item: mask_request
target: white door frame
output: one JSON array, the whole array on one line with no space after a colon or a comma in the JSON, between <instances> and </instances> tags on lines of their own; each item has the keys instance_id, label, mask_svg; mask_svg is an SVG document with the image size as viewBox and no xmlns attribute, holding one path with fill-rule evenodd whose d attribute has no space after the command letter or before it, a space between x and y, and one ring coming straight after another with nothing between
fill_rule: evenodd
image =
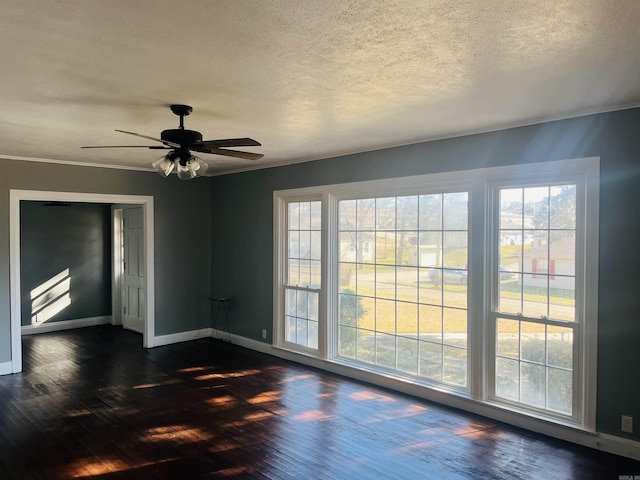
<instances>
[{"instance_id":1,"label":"white door frame","mask_svg":"<svg viewBox=\"0 0 640 480\"><path fill-rule=\"evenodd\" d=\"M143 347L148 348L155 346L155 305L154 262L154 204L152 196L84 193L72 192L61 192L26 190L10 190L10 216L9 220L10 240L10 301L11 323L11 373L22 372L21 321L20 261L20 201L49 201L124 204L134 204L143 206L144 226L145 266L146 314L143 336Z\"/></svg>"}]
</instances>

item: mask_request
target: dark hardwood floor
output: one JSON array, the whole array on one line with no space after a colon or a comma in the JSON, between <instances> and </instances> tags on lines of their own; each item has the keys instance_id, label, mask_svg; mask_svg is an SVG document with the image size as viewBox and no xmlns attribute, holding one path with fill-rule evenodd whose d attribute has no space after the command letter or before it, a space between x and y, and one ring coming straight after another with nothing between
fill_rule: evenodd
<instances>
[{"instance_id":1,"label":"dark hardwood floor","mask_svg":"<svg viewBox=\"0 0 640 480\"><path fill-rule=\"evenodd\" d=\"M544 437L474 416L286 362L214 340L203 340L146 350L141 347L141 337L117 327L105 326L23 337L24 373L0 377L0 479L162 479L235 478L368 479L372 478L413 479L618 479L620 475L640 475L640 463Z\"/></svg>"}]
</instances>

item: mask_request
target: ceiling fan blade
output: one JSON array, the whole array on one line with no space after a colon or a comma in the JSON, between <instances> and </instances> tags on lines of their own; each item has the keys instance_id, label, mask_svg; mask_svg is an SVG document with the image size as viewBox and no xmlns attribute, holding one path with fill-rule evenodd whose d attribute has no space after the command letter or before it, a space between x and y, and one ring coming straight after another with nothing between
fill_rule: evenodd
<instances>
[{"instance_id":1,"label":"ceiling fan blade","mask_svg":"<svg viewBox=\"0 0 640 480\"><path fill-rule=\"evenodd\" d=\"M234 150L228 150L220 148L192 148L192 149L198 152L219 155L234 157L249 160L257 160L261 159L265 155L251 152L246 152Z\"/></svg>"},{"instance_id":2,"label":"ceiling fan blade","mask_svg":"<svg viewBox=\"0 0 640 480\"><path fill-rule=\"evenodd\" d=\"M115 131L147 139L160 142L168 146L170 146L174 148L180 148L182 147L178 144L160 139L153 137L140 134L116 129Z\"/></svg>"},{"instance_id":3,"label":"ceiling fan blade","mask_svg":"<svg viewBox=\"0 0 640 480\"><path fill-rule=\"evenodd\" d=\"M108 146L81 146L80 148L88 149L109 148L137 148L158 149L170 149L174 147L160 146L152 146L130 145L110 145Z\"/></svg>"},{"instance_id":4,"label":"ceiling fan blade","mask_svg":"<svg viewBox=\"0 0 640 480\"><path fill-rule=\"evenodd\" d=\"M236 138L232 139L207 140L195 143L192 147L201 148L210 148L231 147L254 146L261 146L261 143L253 139L249 138Z\"/></svg>"}]
</instances>

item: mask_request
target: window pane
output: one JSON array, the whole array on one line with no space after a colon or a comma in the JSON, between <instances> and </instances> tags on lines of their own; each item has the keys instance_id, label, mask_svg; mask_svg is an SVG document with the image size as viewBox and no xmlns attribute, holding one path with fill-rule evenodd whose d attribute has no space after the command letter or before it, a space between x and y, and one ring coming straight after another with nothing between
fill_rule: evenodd
<instances>
[{"instance_id":1,"label":"window pane","mask_svg":"<svg viewBox=\"0 0 640 480\"><path fill-rule=\"evenodd\" d=\"M447 282L448 286L443 292L443 305L451 307L463 308L467 307L467 270L453 270L444 272L445 279L451 277L449 282Z\"/></svg>"},{"instance_id":2,"label":"window pane","mask_svg":"<svg viewBox=\"0 0 640 480\"><path fill-rule=\"evenodd\" d=\"M443 346L443 381L449 383L462 386L467 384L467 360L466 349Z\"/></svg>"},{"instance_id":3,"label":"window pane","mask_svg":"<svg viewBox=\"0 0 640 480\"><path fill-rule=\"evenodd\" d=\"M547 393L548 397L548 408L562 413L571 414L572 410L572 373L571 371L549 368L548 371L548 389Z\"/></svg>"},{"instance_id":4,"label":"window pane","mask_svg":"<svg viewBox=\"0 0 640 480\"><path fill-rule=\"evenodd\" d=\"M302 346L307 346L308 344L307 332L308 320L299 318L297 320L297 328L296 339L295 343Z\"/></svg>"},{"instance_id":5,"label":"window pane","mask_svg":"<svg viewBox=\"0 0 640 480\"><path fill-rule=\"evenodd\" d=\"M429 305L419 305L420 336L421 340L427 340L432 342L441 343L442 341L442 307Z\"/></svg>"},{"instance_id":6,"label":"window pane","mask_svg":"<svg viewBox=\"0 0 640 480\"><path fill-rule=\"evenodd\" d=\"M299 216L299 203L290 203L288 206L288 230L298 230L300 221Z\"/></svg>"},{"instance_id":7,"label":"window pane","mask_svg":"<svg viewBox=\"0 0 640 480\"><path fill-rule=\"evenodd\" d=\"M292 289L287 289L285 297L285 307L286 315L291 316L295 316L297 311L297 306L296 297L297 299L296 291Z\"/></svg>"},{"instance_id":8,"label":"window pane","mask_svg":"<svg viewBox=\"0 0 640 480\"><path fill-rule=\"evenodd\" d=\"M310 258L313 260L321 260L321 231L310 231Z\"/></svg>"},{"instance_id":9,"label":"window pane","mask_svg":"<svg viewBox=\"0 0 640 480\"><path fill-rule=\"evenodd\" d=\"M397 368L402 371L414 374L416 374L418 370L418 340L413 339L398 337L397 342Z\"/></svg>"},{"instance_id":10,"label":"window pane","mask_svg":"<svg viewBox=\"0 0 640 480\"><path fill-rule=\"evenodd\" d=\"M442 195L436 194L438 195L421 195L419 198L419 230L442 230Z\"/></svg>"},{"instance_id":11,"label":"window pane","mask_svg":"<svg viewBox=\"0 0 640 480\"><path fill-rule=\"evenodd\" d=\"M443 267L457 267L465 269L467 268L468 260L467 232L444 232L443 237Z\"/></svg>"},{"instance_id":12,"label":"window pane","mask_svg":"<svg viewBox=\"0 0 640 480\"><path fill-rule=\"evenodd\" d=\"M497 332L496 351L498 355L516 358L519 358L520 322L514 320L498 319L497 322Z\"/></svg>"},{"instance_id":13,"label":"window pane","mask_svg":"<svg viewBox=\"0 0 640 480\"><path fill-rule=\"evenodd\" d=\"M523 276L525 284L524 288L523 305L522 314L529 317L541 318L548 315L548 304L549 300L548 295L548 275L542 275L535 276L529 275L525 275Z\"/></svg>"},{"instance_id":14,"label":"window pane","mask_svg":"<svg viewBox=\"0 0 640 480\"><path fill-rule=\"evenodd\" d=\"M548 355L547 360L549 365L568 369L572 369L573 361L573 329L556 326L547 326L547 341Z\"/></svg>"},{"instance_id":15,"label":"window pane","mask_svg":"<svg viewBox=\"0 0 640 480\"><path fill-rule=\"evenodd\" d=\"M359 329L357 335L357 356L358 360L369 363L375 363L375 334L372 330L367 330Z\"/></svg>"},{"instance_id":16,"label":"window pane","mask_svg":"<svg viewBox=\"0 0 640 480\"><path fill-rule=\"evenodd\" d=\"M311 260L299 260L299 285L303 286L307 286L311 285Z\"/></svg>"},{"instance_id":17,"label":"window pane","mask_svg":"<svg viewBox=\"0 0 640 480\"><path fill-rule=\"evenodd\" d=\"M506 358L498 357L496 360L496 382L495 387L497 396L507 399L518 401L519 399L519 387L520 383L519 370L519 361Z\"/></svg>"},{"instance_id":18,"label":"window pane","mask_svg":"<svg viewBox=\"0 0 640 480\"><path fill-rule=\"evenodd\" d=\"M425 232L420 234L418 247L419 265L423 267L438 267L442 266L442 232Z\"/></svg>"},{"instance_id":19,"label":"window pane","mask_svg":"<svg viewBox=\"0 0 640 480\"><path fill-rule=\"evenodd\" d=\"M356 250L357 246L356 237L355 233L351 232L341 232L339 235L339 257L340 261L345 262L356 262Z\"/></svg>"},{"instance_id":20,"label":"window pane","mask_svg":"<svg viewBox=\"0 0 640 480\"><path fill-rule=\"evenodd\" d=\"M310 211L311 223L310 228L314 230L321 230L321 202L314 201L316 202L311 202L310 207Z\"/></svg>"},{"instance_id":21,"label":"window pane","mask_svg":"<svg viewBox=\"0 0 640 480\"><path fill-rule=\"evenodd\" d=\"M543 229L547 229L549 226L548 220L549 210L548 203L549 187L530 187L524 189L524 214L525 228L528 228L529 221L534 228Z\"/></svg>"},{"instance_id":22,"label":"window pane","mask_svg":"<svg viewBox=\"0 0 640 480\"><path fill-rule=\"evenodd\" d=\"M544 364L546 356L545 351L546 340L545 335L545 331L546 329L544 324L525 322L521 322L520 355L521 359L533 362Z\"/></svg>"},{"instance_id":23,"label":"window pane","mask_svg":"<svg viewBox=\"0 0 640 480\"><path fill-rule=\"evenodd\" d=\"M340 325L345 325L356 326L358 318L358 308L357 303L359 298L354 295L344 294L339 294L339 316L338 321Z\"/></svg>"},{"instance_id":24,"label":"window pane","mask_svg":"<svg viewBox=\"0 0 640 480\"><path fill-rule=\"evenodd\" d=\"M500 192L500 223L499 227L501 230L516 229L523 229L523 223L522 219L523 209L523 189L519 188L513 189L502 189Z\"/></svg>"},{"instance_id":25,"label":"window pane","mask_svg":"<svg viewBox=\"0 0 640 480\"><path fill-rule=\"evenodd\" d=\"M390 335L378 332L376 335L376 364L391 368L396 368L396 338L394 335Z\"/></svg>"},{"instance_id":26,"label":"window pane","mask_svg":"<svg viewBox=\"0 0 640 480\"><path fill-rule=\"evenodd\" d=\"M357 216L356 201L354 200L347 200L340 202L339 211L340 224L339 226L341 231L351 231L356 229L356 220Z\"/></svg>"},{"instance_id":27,"label":"window pane","mask_svg":"<svg viewBox=\"0 0 640 480\"><path fill-rule=\"evenodd\" d=\"M318 260L311 260L310 263L310 273L309 286L315 288L321 288L321 262Z\"/></svg>"},{"instance_id":28,"label":"window pane","mask_svg":"<svg viewBox=\"0 0 640 480\"><path fill-rule=\"evenodd\" d=\"M297 318L294 316L285 316L285 339L287 342L296 343L297 322Z\"/></svg>"},{"instance_id":29,"label":"window pane","mask_svg":"<svg viewBox=\"0 0 640 480\"><path fill-rule=\"evenodd\" d=\"M357 201L357 229L360 231L371 231L375 229L375 214L376 210L375 205L375 199L362 199Z\"/></svg>"},{"instance_id":30,"label":"window pane","mask_svg":"<svg viewBox=\"0 0 640 480\"><path fill-rule=\"evenodd\" d=\"M319 304L319 294L315 292L308 292L307 296L308 300L308 319L312 321L317 322L319 317L318 318Z\"/></svg>"},{"instance_id":31,"label":"window pane","mask_svg":"<svg viewBox=\"0 0 640 480\"><path fill-rule=\"evenodd\" d=\"M576 185L563 185L551 187L550 192L550 228L557 229L576 229Z\"/></svg>"},{"instance_id":32,"label":"window pane","mask_svg":"<svg viewBox=\"0 0 640 480\"><path fill-rule=\"evenodd\" d=\"M404 230L418 230L418 196L409 196L407 197L397 197L396 229L401 231Z\"/></svg>"},{"instance_id":33,"label":"window pane","mask_svg":"<svg viewBox=\"0 0 640 480\"><path fill-rule=\"evenodd\" d=\"M311 226L311 202L300 202L299 204L300 226L300 230L309 230Z\"/></svg>"},{"instance_id":34,"label":"window pane","mask_svg":"<svg viewBox=\"0 0 640 480\"><path fill-rule=\"evenodd\" d=\"M311 319L308 323L308 347L315 349L319 348L318 347L318 334L319 326L318 321L311 321Z\"/></svg>"},{"instance_id":35,"label":"window pane","mask_svg":"<svg viewBox=\"0 0 640 480\"><path fill-rule=\"evenodd\" d=\"M396 272L396 281L397 299L399 300L417 303L418 299L418 268L402 267L397 267Z\"/></svg>"},{"instance_id":36,"label":"window pane","mask_svg":"<svg viewBox=\"0 0 640 480\"><path fill-rule=\"evenodd\" d=\"M375 299L370 297L358 297L357 312L358 310L358 327L373 330L375 327Z\"/></svg>"},{"instance_id":37,"label":"window pane","mask_svg":"<svg viewBox=\"0 0 640 480\"><path fill-rule=\"evenodd\" d=\"M467 230L468 220L467 208L468 202L466 192L458 192L452 193L444 194L443 199L443 226L444 230Z\"/></svg>"},{"instance_id":38,"label":"window pane","mask_svg":"<svg viewBox=\"0 0 640 480\"><path fill-rule=\"evenodd\" d=\"M499 282L499 300L498 311L506 313L517 314L522 313L522 274L514 274L512 278L508 280Z\"/></svg>"},{"instance_id":39,"label":"window pane","mask_svg":"<svg viewBox=\"0 0 640 480\"><path fill-rule=\"evenodd\" d=\"M289 258L300 258L300 231L290 231L288 237L288 254Z\"/></svg>"},{"instance_id":40,"label":"window pane","mask_svg":"<svg viewBox=\"0 0 640 480\"><path fill-rule=\"evenodd\" d=\"M575 321L575 277L557 277L550 281L551 286L550 291L549 317L551 318L571 321ZM559 284L564 288L556 288Z\"/></svg>"},{"instance_id":41,"label":"window pane","mask_svg":"<svg viewBox=\"0 0 640 480\"><path fill-rule=\"evenodd\" d=\"M396 332L395 311L395 301L391 300L378 299L376 301L376 323L375 327L377 331L393 334Z\"/></svg>"},{"instance_id":42,"label":"window pane","mask_svg":"<svg viewBox=\"0 0 640 480\"><path fill-rule=\"evenodd\" d=\"M545 366L533 364L526 362L521 362L521 401L532 405L545 407L546 388Z\"/></svg>"},{"instance_id":43,"label":"window pane","mask_svg":"<svg viewBox=\"0 0 640 480\"><path fill-rule=\"evenodd\" d=\"M357 291L358 295L375 296L375 267L368 265L357 265L357 269L356 273L357 279Z\"/></svg>"},{"instance_id":44,"label":"window pane","mask_svg":"<svg viewBox=\"0 0 640 480\"><path fill-rule=\"evenodd\" d=\"M288 277L287 284L292 285L296 285L300 284L300 269L299 260L291 258L288 261Z\"/></svg>"},{"instance_id":45,"label":"window pane","mask_svg":"<svg viewBox=\"0 0 640 480\"><path fill-rule=\"evenodd\" d=\"M562 275L575 276L575 249L576 243L575 230L558 230L550 232L549 257L551 262L549 270L549 275ZM562 285L555 283L556 288L562 288Z\"/></svg>"},{"instance_id":46,"label":"window pane","mask_svg":"<svg viewBox=\"0 0 640 480\"><path fill-rule=\"evenodd\" d=\"M442 349L442 345L428 342L419 342L420 355L419 370L419 374L424 377L438 381L442 381L442 362L443 356Z\"/></svg>"},{"instance_id":47,"label":"window pane","mask_svg":"<svg viewBox=\"0 0 640 480\"><path fill-rule=\"evenodd\" d=\"M466 310L447 308L443 308L443 343L462 347L466 347L467 343L467 319Z\"/></svg>"},{"instance_id":48,"label":"window pane","mask_svg":"<svg viewBox=\"0 0 640 480\"><path fill-rule=\"evenodd\" d=\"M341 325L339 328L339 351L341 356L349 358L356 358L356 334L357 330L354 328Z\"/></svg>"},{"instance_id":49,"label":"window pane","mask_svg":"<svg viewBox=\"0 0 640 480\"><path fill-rule=\"evenodd\" d=\"M418 337L418 303L402 302L396 302L397 310L397 331L398 335L413 337Z\"/></svg>"},{"instance_id":50,"label":"window pane","mask_svg":"<svg viewBox=\"0 0 640 480\"><path fill-rule=\"evenodd\" d=\"M375 234L368 232L357 232L357 239L356 252L357 262L362 263L374 263L375 238Z\"/></svg>"},{"instance_id":51,"label":"window pane","mask_svg":"<svg viewBox=\"0 0 640 480\"><path fill-rule=\"evenodd\" d=\"M439 279L441 275L439 270L431 269L420 269L419 276L420 274L420 284L419 299L420 303L431 304L442 304L442 299L443 295L440 286Z\"/></svg>"},{"instance_id":52,"label":"window pane","mask_svg":"<svg viewBox=\"0 0 640 480\"><path fill-rule=\"evenodd\" d=\"M396 297L396 268L393 266L377 265L375 269L376 297L380 298L395 299Z\"/></svg>"},{"instance_id":53,"label":"window pane","mask_svg":"<svg viewBox=\"0 0 640 480\"><path fill-rule=\"evenodd\" d=\"M396 238L395 232L381 232L376 233L375 258L376 263L381 264L395 264L396 260L395 256L396 250Z\"/></svg>"},{"instance_id":54,"label":"window pane","mask_svg":"<svg viewBox=\"0 0 640 480\"><path fill-rule=\"evenodd\" d=\"M296 316L300 318L308 318L308 292L299 290L297 293L297 305Z\"/></svg>"},{"instance_id":55,"label":"window pane","mask_svg":"<svg viewBox=\"0 0 640 480\"><path fill-rule=\"evenodd\" d=\"M418 239L417 232L401 232L397 234L396 244L397 250L396 255L398 265L406 265L417 266L419 258L418 255Z\"/></svg>"},{"instance_id":56,"label":"window pane","mask_svg":"<svg viewBox=\"0 0 640 480\"><path fill-rule=\"evenodd\" d=\"M340 284L339 289L341 292L348 291L355 294L357 289L356 284L356 264L350 263L340 263L338 267L339 269L339 280Z\"/></svg>"},{"instance_id":57,"label":"window pane","mask_svg":"<svg viewBox=\"0 0 640 480\"><path fill-rule=\"evenodd\" d=\"M375 204L375 209L376 213L375 217L376 221L376 230L381 231L385 230L394 231L396 223L396 198L377 198Z\"/></svg>"}]
</instances>

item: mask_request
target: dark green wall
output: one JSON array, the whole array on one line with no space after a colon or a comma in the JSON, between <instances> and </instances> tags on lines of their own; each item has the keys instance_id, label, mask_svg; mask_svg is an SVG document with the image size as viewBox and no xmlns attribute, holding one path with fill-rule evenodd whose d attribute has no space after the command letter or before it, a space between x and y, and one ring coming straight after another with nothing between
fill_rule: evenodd
<instances>
[{"instance_id":1,"label":"dark green wall","mask_svg":"<svg viewBox=\"0 0 640 480\"><path fill-rule=\"evenodd\" d=\"M620 435L620 414L628 414L640 419L640 384L637 380L640 366L640 294L640 256L637 249L640 242L640 108L617 112L588 116L488 133L443 140L213 178L211 195L212 215L212 294L234 296L231 324L232 332L261 342L261 329L272 330L273 229L272 196L274 190L487 167L588 157L601 157L600 214L598 376L597 424L600 431ZM631 436L640 440L640 428Z\"/></svg>"},{"instance_id":2,"label":"dark green wall","mask_svg":"<svg viewBox=\"0 0 640 480\"><path fill-rule=\"evenodd\" d=\"M105 316L111 314L111 206L106 204L72 203L23 201L21 205L20 221L21 256L20 263L22 308L22 325L31 325L32 309L31 291L66 269L69 269L71 304L49 319L48 322Z\"/></svg>"}]
</instances>

